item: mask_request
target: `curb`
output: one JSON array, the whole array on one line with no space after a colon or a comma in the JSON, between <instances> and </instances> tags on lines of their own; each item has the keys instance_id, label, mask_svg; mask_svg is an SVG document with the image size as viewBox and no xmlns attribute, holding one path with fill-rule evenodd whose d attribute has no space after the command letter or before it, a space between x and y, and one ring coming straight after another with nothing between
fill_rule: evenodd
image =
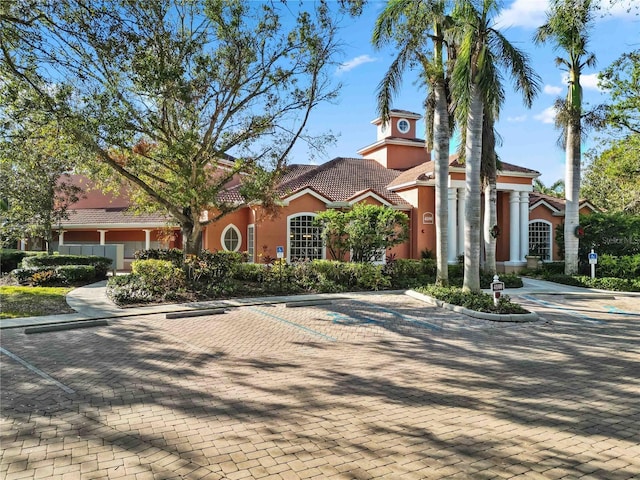
<instances>
[{"instance_id":1,"label":"curb","mask_svg":"<svg viewBox=\"0 0 640 480\"><path fill-rule=\"evenodd\" d=\"M539 319L538 313L530 312L526 314L499 314L473 311L461 306L449 304L413 290L408 290L404 293L411 297L439 307L479 319L497 322L517 322L522 323L535 321Z\"/></svg>"}]
</instances>

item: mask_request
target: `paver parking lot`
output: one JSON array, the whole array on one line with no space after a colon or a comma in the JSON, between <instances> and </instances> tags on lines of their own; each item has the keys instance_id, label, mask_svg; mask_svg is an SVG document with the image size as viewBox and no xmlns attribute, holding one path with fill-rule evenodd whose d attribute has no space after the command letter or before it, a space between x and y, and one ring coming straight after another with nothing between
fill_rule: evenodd
<instances>
[{"instance_id":1,"label":"paver parking lot","mask_svg":"<svg viewBox=\"0 0 640 480\"><path fill-rule=\"evenodd\" d=\"M520 324L487 322L445 311L404 295L382 294L336 299L331 304L292 308L281 305L255 305L231 309L223 315L168 320L162 315L113 320L108 327L28 335L21 329L2 330L1 422L2 436L0 475L4 478L182 478L241 479L338 478L351 479L394 478L573 478L612 479L640 478L640 318L630 315L599 315L598 322L546 309L540 321Z\"/></svg>"}]
</instances>

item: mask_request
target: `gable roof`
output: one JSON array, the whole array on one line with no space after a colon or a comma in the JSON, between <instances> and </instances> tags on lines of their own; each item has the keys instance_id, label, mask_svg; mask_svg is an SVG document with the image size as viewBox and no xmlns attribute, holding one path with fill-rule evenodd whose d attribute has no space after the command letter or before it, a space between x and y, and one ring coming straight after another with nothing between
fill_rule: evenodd
<instances>
[{"instance_id":1,"label":"gable roof","mask_svg":"<svg viewBox=\"0 0 640 480\"><path fill-rule=\"evenodd\" d=\"M347 158L339 157L320 165L304 165L294 164L287 167L276 189L283 199L308 187L323 197L335 202L347 202L356 195L366 191L371 191L395 206L411 206L402 197L388 189L387 185L393 181L401 172L397 170L387 169L374 160L358 158ZM236 201L241 198L238 191L240 186L236 186L222 193L220 198L226 201Z\"/></svg>"},{"instance_id":2,"label":"gable roof","mask_svg":"<svg viewBox=\"0 0 640 480\"><path fill-rule=\"evenodd\" d=\"M407 170L398 175L388 186L392 191L401 186L414 184L419 182L423 182L433 178L434 176L435 161L431 160ZM538 171L501 161L501 168L498 173L517 173L535 176L541 175ZM464 170L465 165L459 161L457 155L451 155L449 158L449 167L451 168Z\"/></svg>"},{"instance_id":3,"label":"gable roof","mask_svg":"<svg viewBox=\"0 0 640 480\"><path fill-rule=\"evenodd\" d=\"M63 219L60 223L61 227L110 228L124 228L133 226L140 227L153 227L157 228L176 223L170 217L160 214L148 214L136 215L130 212L125 208L116 208L85 208L68 211L68 219Z\"/></svg>"},{"instance_id":4,"label":"gable roof","mask_svg":"<svg viewBox=\"0 0 640 480\"><path fill-rule=\"evenodd\" d=\"M542 204L546 205L556 214L564 215L565 206L565 199L549 195L534 191L529 194L529 207L532 209ZM579 199L579 208L589 207L594 212L599 210L586 199Z\"/></svg>"}]
</instances>

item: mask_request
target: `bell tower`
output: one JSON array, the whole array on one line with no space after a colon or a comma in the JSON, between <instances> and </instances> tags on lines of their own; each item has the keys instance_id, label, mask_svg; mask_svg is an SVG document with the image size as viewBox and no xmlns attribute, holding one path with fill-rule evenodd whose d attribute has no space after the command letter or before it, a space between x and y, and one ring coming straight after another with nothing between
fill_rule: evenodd
<instances>
[{"instance_id":1,"label":"bell tower","mask_svg":"<svg viewBox=\"0 0 640 480\"><path fill-rule=\"evenodd\" d=\"M360 149L357 153L368 159L372 159L377 161L386 168L400 170L405 170L417 166L430 160L430 155L425 148L426 144L423 139L416 138L417 122L421 117L419 114L404 110L390 110L388 123L384 126L380 116L370 123L377 126L377 142Z\"/></svg>"}]
</instances>

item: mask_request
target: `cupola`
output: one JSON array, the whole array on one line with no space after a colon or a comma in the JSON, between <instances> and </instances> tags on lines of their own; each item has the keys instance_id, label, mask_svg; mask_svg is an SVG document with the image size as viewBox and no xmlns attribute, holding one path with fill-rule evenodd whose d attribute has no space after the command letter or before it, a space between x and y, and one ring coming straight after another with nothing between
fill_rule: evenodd
<instances>
[{"instance_id":1,"label":"cupola","mask_svg":"<svg viewBox=\"0 0 640 480\"><path fill-rule=\"evenodd\" d=\"M404 170L414 167L430 160L430 156L425 147L425 140L416 138L417 122L422 116L411 111L392 109L389 114L389 121L384 125L380 117L370 122L377 127L377 142L361 149L357 153L365 158L375 160L386 168Z\"/></svg>"}]
</instances>

